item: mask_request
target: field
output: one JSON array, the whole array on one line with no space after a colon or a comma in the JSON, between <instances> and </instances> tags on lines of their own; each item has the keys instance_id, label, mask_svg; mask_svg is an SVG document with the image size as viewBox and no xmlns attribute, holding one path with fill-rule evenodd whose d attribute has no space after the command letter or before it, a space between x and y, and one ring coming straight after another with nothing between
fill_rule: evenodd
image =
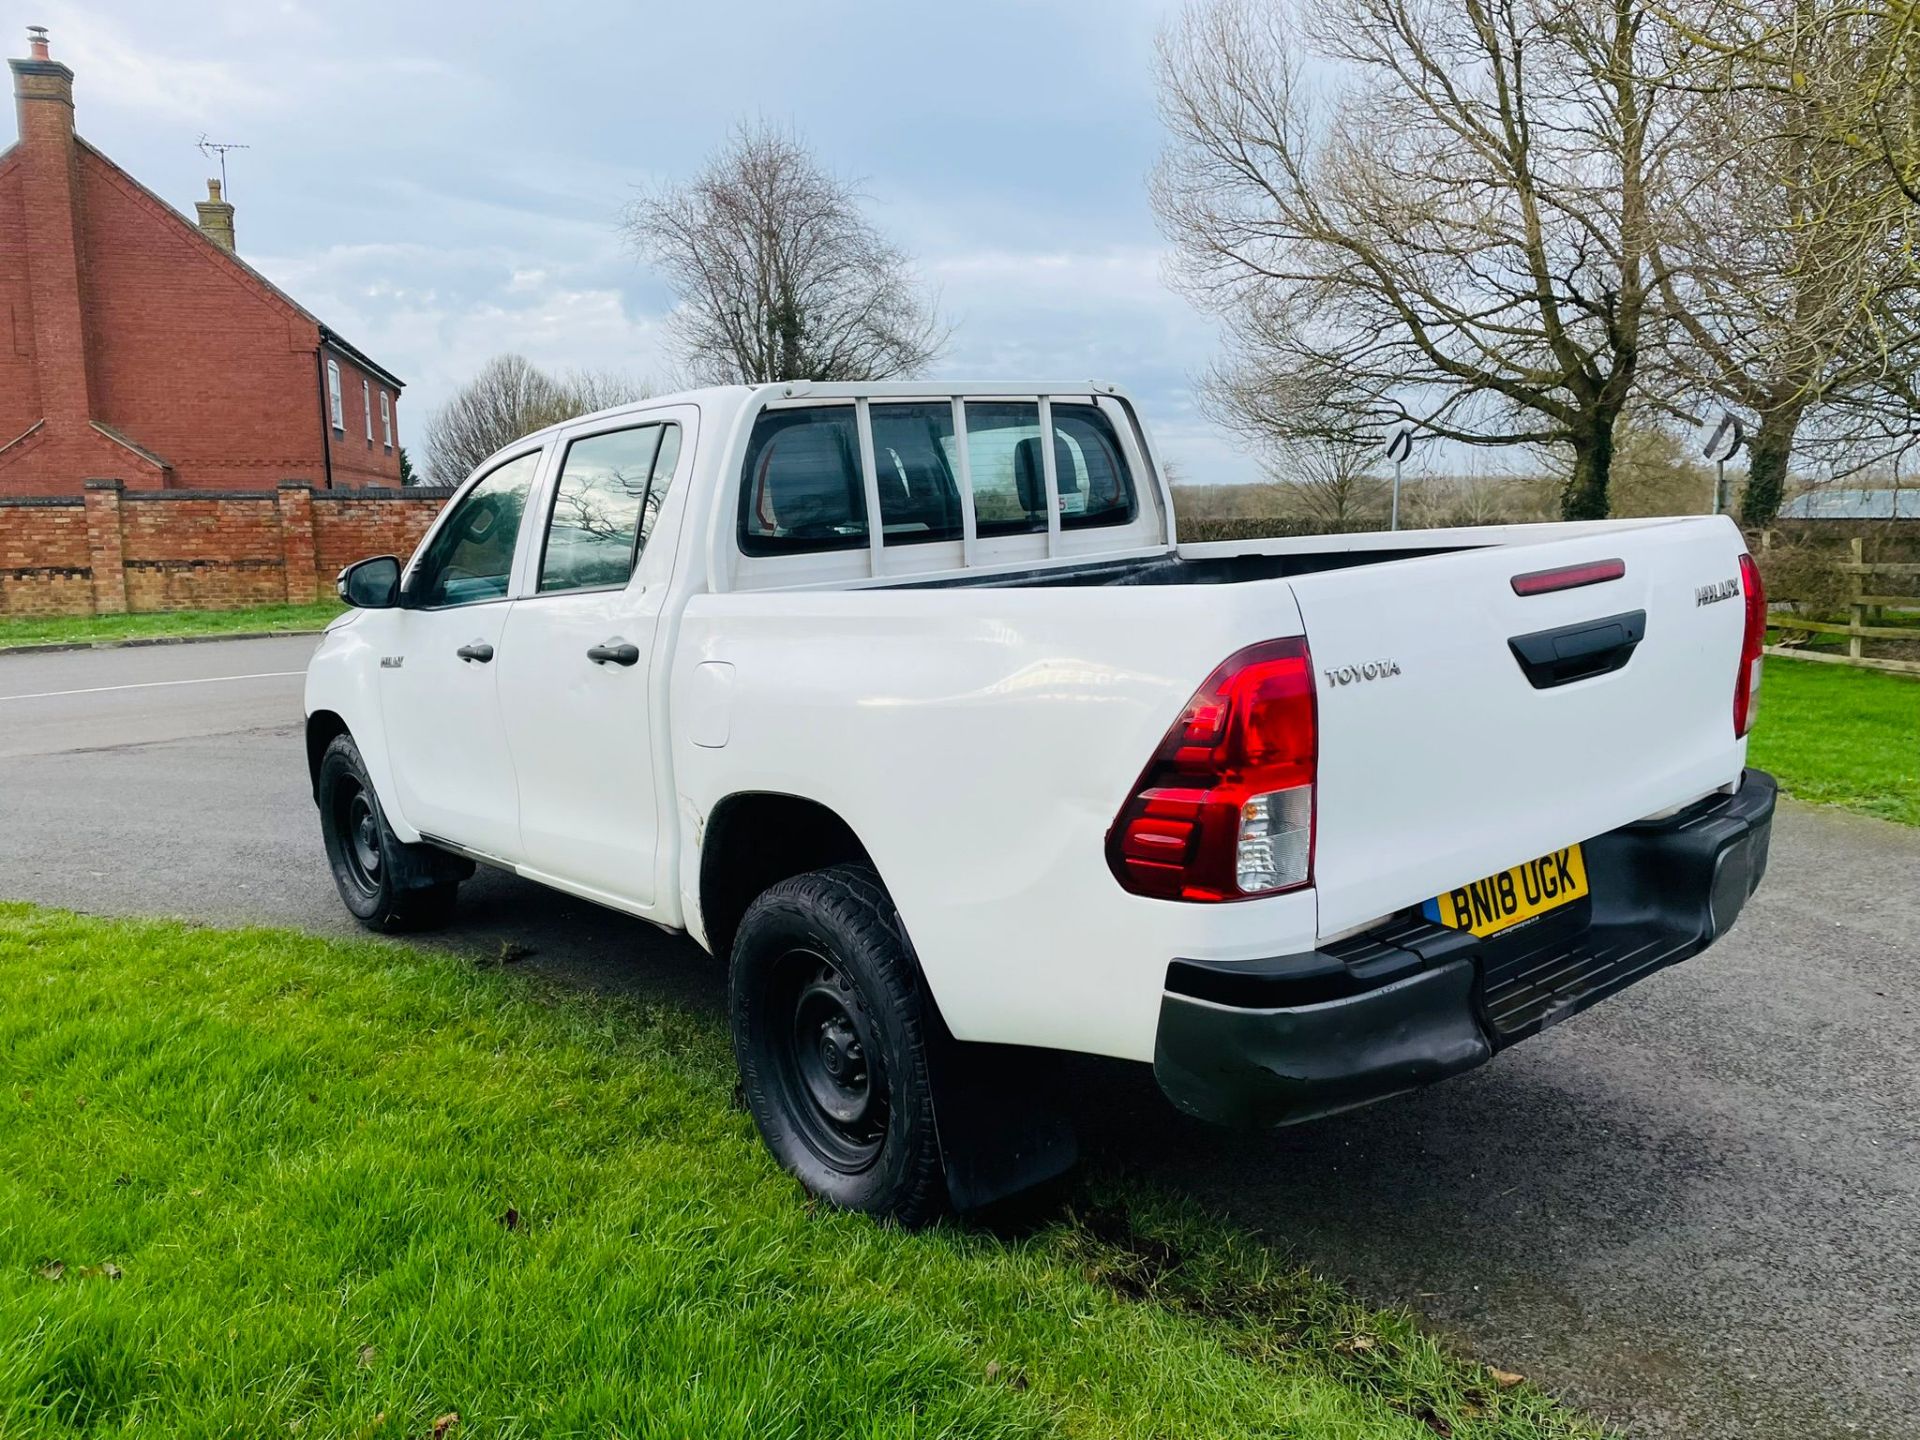
<instances>
[{"instance_id":1,"label":"field","mask_svg":"<svg viewBox=\"0 0 1920 1440\"><path fill-rule=\"evenodd\" d=\"M769 1160L733 1099L732 1067L719 1025L681 1013L550 989L521 973L375 942L337 943L276 931L220 932L0 905L0 1334L0 1433L333 1436L1054 1436L1547 1437L1597 1433L1520 1380L1448 1357L1401 1315L1374 1312L1149 1194L1078 1194L1005 1231L951 1224L915 1235L811 1206Z\"/></svg>"},{"instance_id":2,"label":"field","mask_svg":"<svg viewBox=\"0 0 1920 1440\"><path fill-rule=\"evenodd\" d=\"M307 605L274 605L231 610L162 612L125 615L47 617L0 617L0 651L25 646L60 644L109 644L146 640L286 632L319 631L344 609L334 600Z\"/></svg>"},{"instance_id":3,"label":"field","mask_svg":"<svg viewBox=\"0 0 1920 1440\"><path fill-rule=\"evenodd\" d=\"M1920 825L1920 680L1815 662L1771 658L1766 662L1757 718L1749 747L1750 763L1774 773L1788 793L1801 800L1834 805L1910 825Z\"/></svg>"}]
</instances>

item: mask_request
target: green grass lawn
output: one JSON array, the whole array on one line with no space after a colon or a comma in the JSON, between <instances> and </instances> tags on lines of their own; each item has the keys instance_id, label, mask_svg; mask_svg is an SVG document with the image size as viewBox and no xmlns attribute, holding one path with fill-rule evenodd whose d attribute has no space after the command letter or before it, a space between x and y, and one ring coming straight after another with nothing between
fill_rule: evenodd
<instances>
[{"instance_id":1,"label":"green grass lawn","mask_svg":"<svg viewBox=\"0 0 1920 1440\"><path fill-rule=\"evenodd\" d=\"M375 942L337 943L275 931L222 932L0 905L0 1435L420 1436L457 1411L459 1436L1042 1436L1545 1437L1597 1433L1524 1383L1448 1357L1403 1315L1375 1313L1169 1202L1138 1194L1083 1196L1013 1238L957 1224L914 1235L808 1204L763 1152L734 1094L723 1028L709 1017L560 991L531 976Z\"/></svg>"},{"instance_id":2,"label":"green grass lawn","mask_svg":"<svg viewBox=\"0 0 1920 1440\"><path fill-rule=\"evenodd\" d=\"M1920 826L1920 680L1841 666L1786 659L1767 660L1749 752L1751 763L1776 775L1785 790L1801 800L1835 805L1907 824Z\"/></svg>"},{"instance_id":3,"label":"green grass lawn","mask_svg":"<svg viewBox=\"0 0 1920 1440\"><path fill-rule=\"evenodd\" d=\"M312 631L321 629L345 608L333 600L309 605L277 605L215 611L184 611L108 616L38 617L0 617L0 651L18 646L63 643L109 644L128 640L284 631Z\"/></svg>"}]
</instances>

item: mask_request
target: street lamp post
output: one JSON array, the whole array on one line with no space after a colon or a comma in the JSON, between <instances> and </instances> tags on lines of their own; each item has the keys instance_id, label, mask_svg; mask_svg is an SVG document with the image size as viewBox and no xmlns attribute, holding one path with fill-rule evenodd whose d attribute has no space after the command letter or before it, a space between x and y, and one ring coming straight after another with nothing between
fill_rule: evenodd
<instances>
[{"instance_id":1,"label":"street lamp post","mask_svg":"<svg viewBox=\"0 0 1920 1440\"><path fill-rule=\"evenodd\" d=\"M1715 462L1716 474L1711 512L1718 515L1726 510L1725 463L1738 452L1743 440L1743 428L1739 420L1729 412L1723 412L1720 421L1703 447L1703 456Z\"/></svg>"},{"instance_id":2,"label":"street lamp post","mask_svg":"<svg viewBox=\"0 0 1920 1440\"><path fill-rule=\"evenodd\" d=\"M1397 532L1403 462L1410 454L1414 425L1410 422L1403 422L1394 428L1385 446L1385 454L1393 462L1394 470L1390 519L1390 529Z\"/></svg>"}]
</instances>

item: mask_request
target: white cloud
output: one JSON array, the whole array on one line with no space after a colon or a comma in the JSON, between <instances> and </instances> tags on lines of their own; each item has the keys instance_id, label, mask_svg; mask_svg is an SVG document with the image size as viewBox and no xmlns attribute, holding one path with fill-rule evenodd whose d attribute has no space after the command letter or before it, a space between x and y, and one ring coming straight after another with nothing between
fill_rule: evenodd
<instances>
[{"instance_id":1,"label":"white cloud","mask_svg":"<svg viewBox=\"0 0 1920 1440\"><path fill-rule=\"evenodd\" d=\"M735 0L733 7L583 7L556 21L503 0L380 5L371 0L40 0L59 57L75 66L82 132L157 191L188 211L209 169L192 145L202 131L253 147L232 158L241 252L323 320L407 380L404 431L414 440L427 413L492 354L515 348L544 366L598 368L664 378L672 369L663 328L672 297L621 245L615 223L636 188L692 172L737 117L755 112L793 120L836 173L863 177L874 221L916 255L956 329L939 375L1113 381L1134 391L1165 450L1192 480L1253 478L1254 464L1198 412L1191 385L1218 345L1213 325L1169 290L1142 180L1153 158L1150 38L1167 0L1125 0L1088 31L1083 6L979 0L965 27L914 7L880 7L828 30L776 0ZM678 58L719 47L729 52L728 85ZM898 62L923 50L967 85L928 85L924 67Z\"/></svg>"},{"instance_id":2,"label":"white cloud","mask_svg":"<svg viewBox=\"0 0 1920 1440\"><path fill-rule=\"evenodd\" d=\"M198 55L170 55L156 52L101 16L90 14L82 24L77 21L51 32L55 56L76 70L76 101L88 107L101 106L201 124L218 123L234 113L277 109L289 102L285 92L261 83L254 68L237 62Z\"/></svg>"},{"instance_id":3,"label":"white cloud","mask_svg":"<svg viewBox=\"0 0 1920 1440\"><path fill-rule=\"evenodd\" d=\"M250 257L257 267L350 341L388 366L407 382L405 439L417 438L426 416L490 357L512 350L547 368L613 370L641 381L664 374L668 367L661 315L634 314L619 287L595 281L592 266L553 266L541 269L513 269L510 252L489 248L437 250L421 245L340 246L307 256Z\"/></svg>"}]
</instances>

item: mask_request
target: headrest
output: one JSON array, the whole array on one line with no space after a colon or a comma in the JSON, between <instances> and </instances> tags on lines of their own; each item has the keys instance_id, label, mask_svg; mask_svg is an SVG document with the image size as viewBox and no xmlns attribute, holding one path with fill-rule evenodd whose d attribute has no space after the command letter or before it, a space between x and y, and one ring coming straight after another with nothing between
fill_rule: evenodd
<instances>
[{"instance_id":1,"label":"headrest","mask_svg":"<svg viewBox=\"0 0 1920 1440\"><path fill-rule=\"evenodd\" d=\"M1040 437L1032 436L1018 442L1013 456L1017 493L1020 505L1030 513L1045 513L1047 506ZM1078 480L1071 451L1063 437L1056 433L1054 437L1054 452L1057 486L1062 495L1078 493Z\"/></svg>"},{"instance_id":2,"label":"headrest","mask_svg":"<svg viewBox=\"0 0 1920 1440\"><path fill-rule=\"evenodd\" d=\"M860 488L855 467L839 426L826 424L796 424L778 433L767 446L755 499L756 511L765 527L788 531L804 526L859 524L864 505L855 509Z\"/></svg>"}]
</instances>

